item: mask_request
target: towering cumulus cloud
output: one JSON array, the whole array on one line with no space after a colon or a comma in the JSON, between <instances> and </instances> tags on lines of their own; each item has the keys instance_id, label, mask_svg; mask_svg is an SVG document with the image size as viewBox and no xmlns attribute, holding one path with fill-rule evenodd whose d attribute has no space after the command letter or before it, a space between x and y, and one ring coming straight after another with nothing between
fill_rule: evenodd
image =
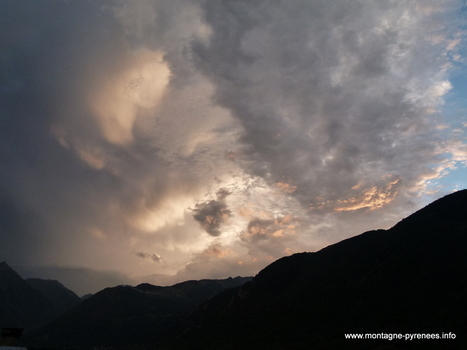
<instances>
[{"instance_id":1,"label":"towering cumulus cloud","mask_svg":"<svg viewBox=\"0 0 467 350\"><path fill-rule=\"evenodd\" d=\"M399 1L386 4L369 1L339 1L330 3L326 1L226 1L205 3L205 17L213 32L209 45L195 44L199 68L209 77L216 87L215 101L229 109L242 125L242 166L250 173L275 182L286 179L297 189L292 193L304 206L342 208L346 201L354 203L353 208L378 208L394 200L398 191L418 190L426 165L437 161L437 140L433 128L441 98L451 88L444 73L448 61L438 54L446 43L433 32L433 28L441 29L431 21L445 3L420 1Z\"/></svg>"},{"instance_id":2,"label":"towering cumulus cloud","mask_svg":"<svg viewBox=\"0 0 467 350\"><path fill-rule=\"evenodd\" d=\"M347 1L303 0L169 1L147 0L121 1L6 1L0 3L0 157L1 257L31 276L61 279L70 285L86 276L101 274L110 280L128 283L169 283L185 279L251 275L276 258L299 251L311 251L364 230L392 225L434 193L439 195L452 189L436 189L436 182L452 170L466 165L465 120L449 120L443 111L446 94L453 88L449 73L462 64L463 34L453 19L462 17L461 2L454 0Z\"/></svg>"}]
</instances>

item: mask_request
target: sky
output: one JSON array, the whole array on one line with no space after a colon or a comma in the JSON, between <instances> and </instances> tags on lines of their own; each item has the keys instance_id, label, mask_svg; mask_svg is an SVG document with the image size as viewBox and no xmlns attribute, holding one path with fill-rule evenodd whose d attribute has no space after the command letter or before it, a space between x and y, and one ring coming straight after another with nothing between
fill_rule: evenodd
<instances>
[{"instance_id":1,"label":"sky","mask_svg":"<svg viewBox=\"0 0 467 350\"><path fill-rule=\"evenodd\" d=\"M467 79L466 4L460 0L331 0L146 0L116 1L2 0L0 10L0 257L24 277L56 279L80 295L97 292L104 287L145 282L168 286L183 280L253 276L276 259L303 251L311 252L368 230L389 227L439 197L467 187Z\"/></svg>"}]
</instances>

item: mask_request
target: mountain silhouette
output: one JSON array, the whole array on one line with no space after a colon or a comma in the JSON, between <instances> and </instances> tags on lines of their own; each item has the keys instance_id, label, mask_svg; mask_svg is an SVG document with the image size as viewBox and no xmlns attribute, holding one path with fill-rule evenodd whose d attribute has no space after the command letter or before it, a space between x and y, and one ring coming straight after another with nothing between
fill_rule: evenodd
<instances>
[{"instance_id":1,"label":"mountain silhouette","mask_svg":"<svg viewBox=\"0 0 467 350\"><path fill-rule=\"evenodd\" d=\"M173 329L167 342L160 349L450 349L467 349L467 190L462 190L438 200L415 213L388 230L370 231L327 247L315 253L301 253L279 259L264 269L250 282L236 289L224 291L199 307ZM441 336L450 332L455 334L456 340L345 340L345 333L437 334Z\"/></svg>"},{"instance_id":2,"label":"mountain silhouette","mask_svg":"<svg viewBox=\"0 0 467 350\"><path fill-rule=\"evenodd\" d=\"M0 262L0 327L8 327L31 328L36 327L51 321L56 314L56 310L50 301L41 293L26 282L5 262Z\"/></svg>"},{"instance_id":3,"label":"mountain silhouette","mask_svg":"<svg viewBox=\"0 0 467 350\"><path fill-rule=\"evenodd\" d=\"M175 325L182 316L190 312L200 304L227 288L239 286L250 280L249 277L237 277L223 280L186 281L169 287L156 286L146 283L134 287L128 286L119 286L105 289L91 296L51 323L32 332L29 342L34 346L47 346L73 348L108 347L121 348L128 348L147 343L156 338Z\"/></svg>"},{"instance_id":4,"label":"mountain silhouette","mask_svg":"<svg viewBox=\"0 0 467 350\"><path fill-rule=\"evenodd\" d=\"M47 280L36 278L31 278L24 280L31 286L42 293L53 305L56 311L57 316L64 313L70 309L75 305L81 302L81 298L80 298L73 292L64 286L59 282L55 280Z\"/></svg>"}]
</instances>

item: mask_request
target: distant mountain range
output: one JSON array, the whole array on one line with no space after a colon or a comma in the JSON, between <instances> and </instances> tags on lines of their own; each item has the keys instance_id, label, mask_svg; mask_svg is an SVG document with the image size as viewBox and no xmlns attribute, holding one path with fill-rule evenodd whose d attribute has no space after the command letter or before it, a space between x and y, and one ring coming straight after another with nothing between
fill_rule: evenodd
<instances>
[{"instance_id":1,"label":"distant mountain range","mask_svg":"<svg viewBox=\"0 0 467 350\"><path fill-rule=\"evenodd\" d=\"M252 279L251 277L240 277L217 280L186 281L169 287L156 286L146 283L134 287L122 286L107 288L94 295L87 295L83 300L56 280L28 279L24 280L5 262L0 262L0 327L17 327L25 329L25 335L22 339L22 344L33 348L50 347L84 348L100 346L105 347L114 347L131 346L148 343L155 337L161 335L177 323L181 317L225 289L237 287Z\"/></svg>"},{"instance_id":2,"label":"distant mountain range","mask_svg":"<svg viewBox=\"0 0 467 350\"><path fill-rule=\"evenodd\" d=\"M238 277L221 280L205 280L184 282L168 287L155 286L147 283L134 287L128 286L122 286L107 288L88 298L49 324L30 333L30 343L35 346L50 346L70 348L112 347L117 348L127 348L147 344L161 336L178 322L182 316L188 313L201 304L227 288L237 287L252 279L251 277Z\"/></svg>"},{"instance_id":3,"label":"distant mountain range","mask_svg":"<svg viewBox=\"0 0 467 350\"><path fill-rule=\"evenodd\" d=\"M48 310L70 309L57 318L31 332L28 338L29 347L81 349L92 348L151 349L269 349L467 349L467 190L462 190L436 201L403 220L389 230L370 231L327 247L315 253L301 253L280 259L265 268L254 278L231 278L224 280L189 281L167 287L145 284L107 288L81 302L68 293L62 293L58 282L24 281L5 263L0 263L0 327L9 321L16 326L44 324L44 319L52 317ZM403 339L346 339L346 334L366 334L374 338L389 334L401 334ZM407 334L444 336L455 333L455 339L422 339L404 340Z\"/></svg>"},{"instance_id":4,"label":"distant mountain range","mask_svg":"<svg viewBox=\"0 0 467 350\"><path fill-rule=\"evenodd\" d=\"M80 301L79 297L71 291L56 281L32 279L28 280L24 280L5 262L0 262L0 327L9 327L32 328L41 326L50 321L64 312Z\"/></svg>"}]
</instances>

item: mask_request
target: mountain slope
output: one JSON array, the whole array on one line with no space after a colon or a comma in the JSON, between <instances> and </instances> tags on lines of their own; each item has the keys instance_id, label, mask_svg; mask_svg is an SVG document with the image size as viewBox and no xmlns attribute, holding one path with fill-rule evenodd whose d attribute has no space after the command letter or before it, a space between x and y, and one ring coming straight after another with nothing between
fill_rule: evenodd
<instances>
[{"instance_id":1,"label":"mountain slope","mask_svg":"<svg viewBox=\"0 0 467 350\"><path fill-rule=\"evenodd\" d=\"M467 313L467 191L463 190L445 197L417 212L388 230L370 231L325 248L315 253L302 253L280 259L262 270L253 280L237 290L224 292L202 305L185 320L173 334L175 338L164 348L177 349L310 349L373 349L390 345L392 349L406 348L461 349L466 347L467 325L464 318ZM344 333L430 333L455 332L457 340L421 341L353 341L344 339Z\"/></svg>"},{"instance_id":2,"label":"mountain slope","mask_svg":"<svg viewBox=\"0 0 467 350\"><path fill-rule=\"evenodd\" d=\"M10 268L6 262L0 262L0 327L18 327L27 329L39 326L51 320L56 314L56 310L50 301L38 291L32 287L19 276L14 270Z\"/></svg>"},{"instance_id":3,"label":"mountain slope","mask_svg":"<svg viewBox=\"0 0 467 350\"><path fill-rule=\"evenodd\" d=\"M120 347L128 348L155 339L165 331L176 324L180 317L223 290L228 286L239 286L252 278L238 278L223 280L207 280L183 282L170 287L155 286L145 283L135 287L127 286L121 286L105 289L88 298L48 325L35 331L31 340L31 344L37 346L51 346L85 348L90 347Z\"/></svg>"},{"instance_id":4,"label":"mountain slope","mask_svg":"<svg viewBox=\"0 0 467 350\"><path fill-rule=\"evenodd\" d=\"M55 280L47 280L35 278L31 278L25 280L28 284L43 294L54 306L58 314L62 314L70 309L75 305L82 301L75 293L68 289L59 282Z\"/></svg>"}]
</instances>

